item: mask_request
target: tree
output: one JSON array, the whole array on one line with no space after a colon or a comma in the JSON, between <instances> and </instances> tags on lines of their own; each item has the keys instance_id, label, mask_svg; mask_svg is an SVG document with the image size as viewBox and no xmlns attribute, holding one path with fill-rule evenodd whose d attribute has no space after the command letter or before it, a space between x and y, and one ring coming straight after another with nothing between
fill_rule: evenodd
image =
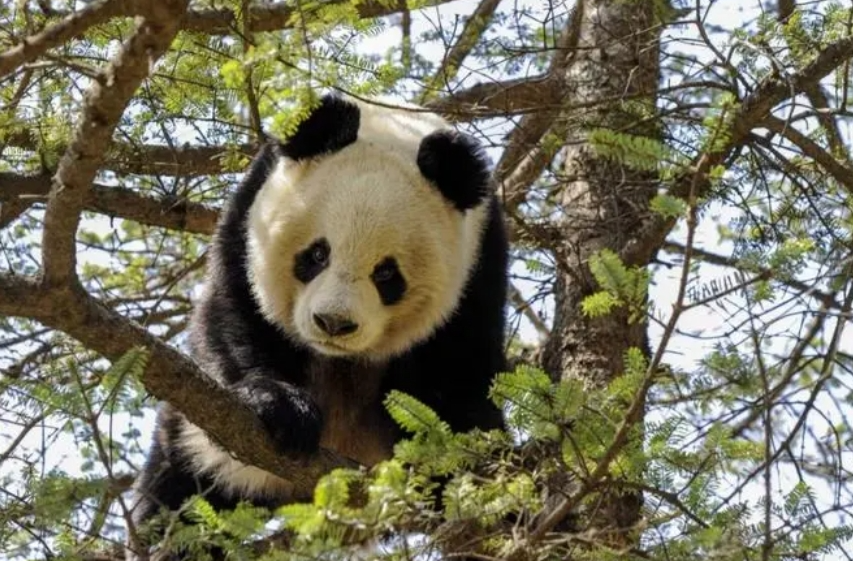
<instances>
[{"instance_id":1,"label":"tree","mask_svg":"<svg viewBox=\"0 0 853 561\"><path fill-rule=\"evenodd\" d=\"M419 2L283 2L151 0L23 2L0 8L0 355L3 429L0 433L0 541L10 557L118 558L124 531L126 493L150 436L150 412L157 399L170 401L246 461L292 480L303 503L277 513L289 530L269 536L260 514L247 508L230 515L213 513L201 498L187 507L201 526L172 528L171 543L219 543L236 555L263 554L286 540L296 556L348 550L373 534L420 532L428 539L387 546L399 557L410 558L437 549L503 559L598 558L849 559L851 491L848 485L851 341L851 197L853 186L848 104L852 11L836 1L730 4L723 1L587 0L549 4L467 0ZM364 97L382 93L424 104L482 139L491 149L513 239L513 372L500 375L492 392L521 436L512 443L500 435L451 435L430 412L400 394L388 398L394 418L418 433L392 460L365 475L327 450L305 468L275 454L255 419L186 359L182 334L193 293L204 279L205 246L223 199L266 134L287 135L322 87ZM444 519L434 516L418 483L434 473L448 476Z\"/></svg>"}]
</instances>

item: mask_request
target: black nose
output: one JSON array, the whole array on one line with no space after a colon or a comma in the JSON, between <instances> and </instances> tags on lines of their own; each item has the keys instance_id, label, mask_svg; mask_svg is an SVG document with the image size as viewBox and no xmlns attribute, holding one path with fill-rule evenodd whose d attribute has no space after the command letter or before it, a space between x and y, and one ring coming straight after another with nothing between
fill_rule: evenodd
<instances>
[{"instance_id":1,"label":"black nose","mask_svg":"<svg viewBox=\"0 0 853 561\"><path fill-rule=\"evenodd\" d=\"M333 314L324 314L314 313L313 318L316 325L326 333L332 336L340 336L350 334L354 332L358 329L358 324L345 317Z\"/></svg>"}]
</instances>

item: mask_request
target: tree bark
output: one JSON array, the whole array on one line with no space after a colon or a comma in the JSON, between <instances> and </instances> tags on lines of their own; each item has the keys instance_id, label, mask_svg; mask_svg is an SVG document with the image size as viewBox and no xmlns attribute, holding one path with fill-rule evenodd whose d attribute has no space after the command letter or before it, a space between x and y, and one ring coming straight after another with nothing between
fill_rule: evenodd
<instances>
[{"instance_id":1,"label":"tree bark","mask_svg":"<svg viewBox=\"0 0 853 561\"><path fill-rule=\"evenodd\" d=\"M602 387L624 372L624 353L633 346L648 353L645 320L629 323L627 310L618 310L602 318L592 319L583 314L581 307L584 298L600 289L591 274L588 264L589 257L606 248L620 253L649 212L649 203L658 186L654 174L629 168L617 162L597 157L587 139L590 131L601 128L633 134L654 136L657 132L641 118L637 108L653 114L659 78L659 40L661 27L654 16L654 0L586 0L577 4L582 10L577 51L566 75L566 102L575 105L624 96L633 98L629 105L602 104L583 113L569 115L568 134L562 165L567 181L560 186L559 198L562 214L559 226L562 236L555 250L558 266L555 290L555 314L552 332L543 350L542 364L555 380L582 379L591 387ZM591 523L613 539L613 545L629 545L626 532L639 518L640 496L629 494L605 499Z\"/></svg>"}]
</instances>

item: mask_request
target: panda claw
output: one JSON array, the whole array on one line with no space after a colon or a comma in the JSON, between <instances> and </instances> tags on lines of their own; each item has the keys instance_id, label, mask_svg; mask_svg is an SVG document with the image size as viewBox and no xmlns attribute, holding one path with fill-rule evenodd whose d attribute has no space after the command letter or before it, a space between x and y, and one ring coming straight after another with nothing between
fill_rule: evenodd
<instances>
[{"instance_id":1,"label":"panda claw","mask_svg":"<svg viewBox=\"0 0 853 561\"><path fill-rule=\"evenodd\" d=\"M248 377L234 384L234 390L239 399L249 406L261 421L279 452L285 455L298 458L312 455L318 453L322 427L322 416L318 407L306 392L289 384L262 377Z\"/></svg>"}]
</instances>

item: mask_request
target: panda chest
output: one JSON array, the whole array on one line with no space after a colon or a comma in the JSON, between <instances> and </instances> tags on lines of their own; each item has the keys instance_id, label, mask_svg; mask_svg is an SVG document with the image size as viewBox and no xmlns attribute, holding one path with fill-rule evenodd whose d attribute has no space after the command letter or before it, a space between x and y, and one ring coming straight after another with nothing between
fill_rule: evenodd
<instances>
[{"instance_id":1,"label":"panda chest","mask_svg":"<svg viewBox=\"0 0 853 561\"><path fill-rule=\"evenodd\" d=\"M371 466L391 456L398 431L382 405L381 386L383 371L379 366L352 363L348 361L323 358L317 358L311 363L308 389L322 413L324 423L320 443L322 447L367 466Z\"/></svg>"}]
</instances>

